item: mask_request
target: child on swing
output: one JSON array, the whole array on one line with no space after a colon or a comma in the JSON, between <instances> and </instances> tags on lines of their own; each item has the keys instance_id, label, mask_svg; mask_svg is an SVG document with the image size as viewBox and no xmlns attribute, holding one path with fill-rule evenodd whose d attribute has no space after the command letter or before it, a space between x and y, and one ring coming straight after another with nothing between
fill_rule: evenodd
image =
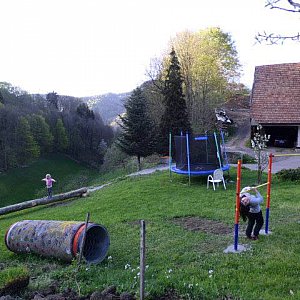
<instances>
[{"instance_id":1,"label":"child on swing","mask_svg":"<svg viewBox=\"0 0 300 300\"><path fill-rule=\"evenodd\" d=\"M247 238L253 240L257 240L259 235L259 231L260 231L263 225L264 221L260 205L263 201L263 198L256 188L244 187L240 193L240 215L245 222L248 218L248 222L246 230L246 234ZM257 195L252 195L248 192L253 189Z\"/></svg>"}]
</instances>

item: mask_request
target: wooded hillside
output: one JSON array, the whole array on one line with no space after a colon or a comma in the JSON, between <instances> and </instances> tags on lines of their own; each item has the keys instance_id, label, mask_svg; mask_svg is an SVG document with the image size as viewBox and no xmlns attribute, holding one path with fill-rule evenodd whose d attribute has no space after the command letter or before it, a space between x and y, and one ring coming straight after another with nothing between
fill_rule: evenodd
<instances>
[{"instance_id":1,"label":"wooded hillside","mask_svg":"<svg viewBox=\"0 0 300 300\"><path fill-rule=\"evenodd\" d=\"M105 151L113 137L113 133L110 127L105 125L100 115L89 108L87 104L83 102L78 98L67 96L61 96L54 92L50 93L45 96L39 95L30 95L26 92L7 83L3 82L0 85L0 170L7 170L13 167L25 165L38 157L48 153L64 153L69 155L75 159L96 167L102 164Z\"/></svg>"}]
</instances>

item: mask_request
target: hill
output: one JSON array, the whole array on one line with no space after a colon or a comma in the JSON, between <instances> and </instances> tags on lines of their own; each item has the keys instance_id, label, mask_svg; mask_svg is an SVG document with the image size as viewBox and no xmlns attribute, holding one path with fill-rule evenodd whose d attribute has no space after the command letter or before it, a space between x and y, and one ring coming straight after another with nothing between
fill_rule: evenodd
<instances>
[{"instance_id":1,"label":"hill","mask_svg":"<svg viewBox=\"0 0 300 300\"><path fill-rule=\"evenodd\" d=\"M223 252L233 241L233 231L235 199L235 184L228 184L227 191L220 188L215 191L206 188L206 178L193 178L191 186L187 186L187 178L174 174L170 182L168 172L159 172L143 177L127 177L91 194L88 198L66 201L61 204L35 208L0 217L0 240L4 240L5 233L12 224L23 219L32 220L53 220L76 221L84 220L86 212L91 212L91 221L104 225L108 230L111 240L108 256L100 265L85 266L77 269L76 262L72 264L31 254L14 254L7 249L4 243L0 243L0 260L2 269L15 265L27 267L30 271L30 284L22 299L32 299L33 292L55 286L57 293L71 289L87 299L94 299L91 293L113 285L121 292L130 291L138 295L140 270L139 269L139 219L146 220L146 289L147 299L273 299L289 299L293 296L298 299L300 295L299 284L299 239L298 228L299 216L296 212L300 209L298 200L300 191L298 185L273 180L271 225L272 235L260 237L258 241L245 240L244 233L245 225L241 223L240 244L247 244L249 250L239 254L224 254ZM256 179L256 172L243 170L243 185L251 185ZM231 174L235 179L236 173L233 169Z\"/></svg>"},{"instance_id":2,"label":"hill","mask_svg":"<svg viewBox=\"0 0 300 300\"><path fill-rule=\"evenodd\" d=\"M0 173L0 207L46 196L45 183L40 180L44 178L46 173L50 173L56 180L54 187L54 193L56 194L64 192L84 186L88 186L94 178L98 176L98 172L74 161L64 155L58 154L53 154L41 158L34 162L21 168L15 168L4 173Z\"/></svg>"},{"instance_id":3,"label":"hill","mask_svg":"<svg viewBox=\"0 0 300 300\"><path fill-rule=\"evenodd\" d=\"M102 118L105 124L109 124L115 120L118 115L123 113L125 111L124 104L125 100L129 97L131 93L123 93L117 94L113 93L109 93L107 94L94 96L86 97L81 98L81 100L88 104L88 106L96 112L98 112Z\"/></svg>"}]
</instances>

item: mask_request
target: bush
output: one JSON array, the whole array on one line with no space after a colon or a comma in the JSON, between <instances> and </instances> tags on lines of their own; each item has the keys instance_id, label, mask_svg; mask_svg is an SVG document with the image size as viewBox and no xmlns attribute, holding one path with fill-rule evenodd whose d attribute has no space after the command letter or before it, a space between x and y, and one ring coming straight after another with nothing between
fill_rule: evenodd
<instances>
[{"instance_id":1,"label":"bush","mask_svg":"<svg viewBox=\"0 0 300 300\"><path fill-rule=\"evenodd\" d=\"M277 178L281 181L296 181L300 180L300 168L296 168L298 169L284 169L280 171L276 174Z\"/></svg>"}]
</instances>

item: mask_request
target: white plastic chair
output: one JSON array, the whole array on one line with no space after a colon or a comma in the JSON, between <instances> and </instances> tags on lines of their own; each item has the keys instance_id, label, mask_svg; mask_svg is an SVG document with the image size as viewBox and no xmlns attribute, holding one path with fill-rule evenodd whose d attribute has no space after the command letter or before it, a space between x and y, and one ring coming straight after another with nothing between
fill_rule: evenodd
<instances>
[{"instance_id":1,"label":"white plastic chair","mask_svg":"<svg viewBox=\"0 0 300 300\"><path fill-rule=\"evenodd\" d=\"M223 182L224 189L226 190L225 179L224 181L223 172L221 169L216 169L213 174L214 175L208 175L207 182L207 189L209 188L209 184L212 183L214 191L215 189L215 184L216 182L218 187L219 187L219 183L222 182Z\"/></svg>"}]
</instances>

